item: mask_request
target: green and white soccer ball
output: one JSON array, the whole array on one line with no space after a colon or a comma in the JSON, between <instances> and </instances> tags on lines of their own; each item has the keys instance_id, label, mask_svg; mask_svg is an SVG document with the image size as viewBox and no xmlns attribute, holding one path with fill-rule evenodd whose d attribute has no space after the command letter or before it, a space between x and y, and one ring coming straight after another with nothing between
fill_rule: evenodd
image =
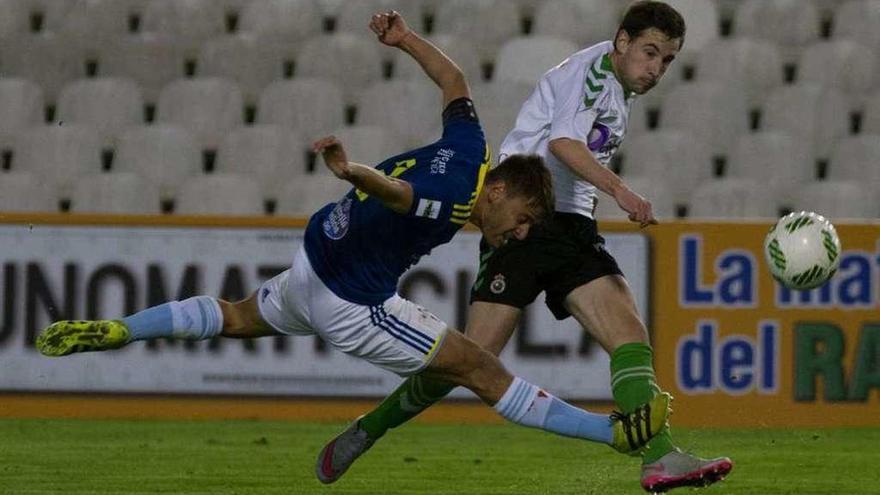
<instances>
[{"instance_id":1,"label":"green and white soccer ball","mask_svg":"<svg viewBox=\"0 0 880 495\"><path fill-rule=\"evenodd\" d=\"M770 272L775 279L788 288L798 290L805 290L819 287L832 277L840 263L841 243L835 228L826 218L813 212L800 211L783 216L765 237L764 246L765 259Z\"/></svg>"}]
</instances>

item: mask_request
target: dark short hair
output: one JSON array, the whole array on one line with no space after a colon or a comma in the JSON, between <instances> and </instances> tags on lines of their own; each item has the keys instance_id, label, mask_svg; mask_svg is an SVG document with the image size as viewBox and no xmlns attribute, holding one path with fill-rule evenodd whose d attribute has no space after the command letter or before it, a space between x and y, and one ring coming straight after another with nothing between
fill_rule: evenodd
<instances>
[{"instance_id":1,"label":"dark short hair","mask_svg":"<svg viewBox=\"0 0 880 495\"><path fill-rule=\"evenodd\" d=\"M635 39L647 29L655 28L664 34L670 39L680 39L680 47L683 46L686 30L685 21L679 12L671 6L662 2L651 0L641 0L632 4L625 13L617 32L625 31L631 39Z\"/></svg>"},{"instance_id":2,"label":"dark short hair","mask_svg":"<svg viewBox=\"0 0 880 495\"><path fill-rule=\"evenodd\" d=\"M508 194L527 198L528 202L535 210L536 215L541 219L555 209L555 200L551 175L543 160L540 156L532 154L515 154L507 157L487 173L485 180L486 184L490 184L500 181L504 182Z\"/></svg>"}]
</instances>

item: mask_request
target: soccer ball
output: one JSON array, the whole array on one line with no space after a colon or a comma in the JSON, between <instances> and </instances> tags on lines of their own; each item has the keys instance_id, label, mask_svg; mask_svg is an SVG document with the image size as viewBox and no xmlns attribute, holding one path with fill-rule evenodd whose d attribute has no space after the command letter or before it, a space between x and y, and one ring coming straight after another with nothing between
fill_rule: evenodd
<instances>
[{"instance_id":1,"label":"soccer ball","mask_svg":"<svg viewBox=\"0 0 880 495\"><path fill-rule=\"evenodd\" d=\"M764 246L765 259L770 272L774 278L786 287L797 290L805 290L815 288L825 283L836 271L840 262L841 243L834 227L824 216L811 212L802 211L785 215L773 226L765 237Z\"/></svg>"}]
</instances>

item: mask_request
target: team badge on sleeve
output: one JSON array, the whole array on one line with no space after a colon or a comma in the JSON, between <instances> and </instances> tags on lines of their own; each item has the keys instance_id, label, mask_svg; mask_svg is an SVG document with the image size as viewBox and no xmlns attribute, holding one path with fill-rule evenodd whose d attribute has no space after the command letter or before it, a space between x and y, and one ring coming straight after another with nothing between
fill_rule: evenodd
<instances>
[{"instance_id":1,"label":"team badge on sleeve","mask_svg":"<svg viewBox=\"0 0 880 495\"><path fill-rule=\"evenodd\" d=\"M440 211L442 206L442 202L430 199L420 199L415 212L415 216L436 219L439 217Z\"/></svg>"}]
</instances>

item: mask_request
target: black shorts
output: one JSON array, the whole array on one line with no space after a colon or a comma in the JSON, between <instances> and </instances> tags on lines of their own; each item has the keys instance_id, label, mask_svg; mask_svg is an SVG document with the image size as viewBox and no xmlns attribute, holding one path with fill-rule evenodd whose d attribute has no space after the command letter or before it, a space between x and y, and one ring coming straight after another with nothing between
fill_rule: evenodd
<instances>
[{"instance_id":1,"label":"black shorts","mask_svg":"<svg viewBox=\"0 0 880 495\"><path fill-rule=\"evenodd\" d=\"M503 247L493 250L485 242L481 242L480 253L480 266L470 297L471 303L478 301L497 303L522 308L533 302L542 291L546 291L546 304L557 319L562 320L571 315L564 307L564 299L573 289L606 275L622 275L615 259L604 249L604 239L598 234L595 220L577 214L556 212L547 221L532 228L527 238L521 241L512 238Z\"/></svg>"}]
</instances>

